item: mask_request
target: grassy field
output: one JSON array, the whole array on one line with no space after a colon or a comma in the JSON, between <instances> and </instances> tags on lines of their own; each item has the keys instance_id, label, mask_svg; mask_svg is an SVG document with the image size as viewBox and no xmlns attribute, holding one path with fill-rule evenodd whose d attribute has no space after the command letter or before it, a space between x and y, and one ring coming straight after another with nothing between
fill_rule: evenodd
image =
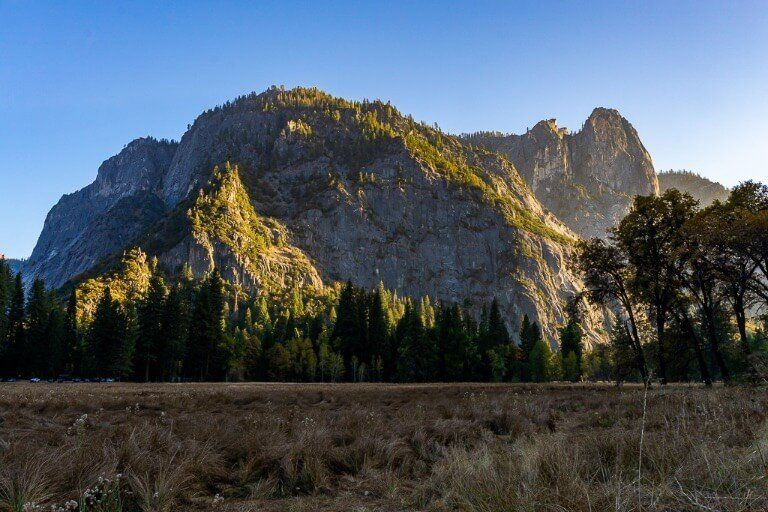
<instances>
[{"instance_id":1,"label":"grassy field","mask_svg":"<svg viewBox=\"0 0 768 512\"><path fill-rule=\"evenodd\" d=\"M0 386L0 510L163 511L194 510L251 511L449 511L659 511L666 510L768 511L768 392L764 389L672 386L644 393L643 388L593 385L457 385L191 384L43 384L13 383Z\"/></svg>"}]
</instances>

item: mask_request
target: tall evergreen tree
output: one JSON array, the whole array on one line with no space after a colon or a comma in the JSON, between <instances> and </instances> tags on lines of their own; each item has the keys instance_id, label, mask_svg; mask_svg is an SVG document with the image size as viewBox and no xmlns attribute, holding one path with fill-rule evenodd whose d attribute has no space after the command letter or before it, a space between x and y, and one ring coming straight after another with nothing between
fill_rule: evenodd
<instances>
[{"instance_id":1,"label":"tall evergreen tree","mask_svg":"<svg viewBox=\"0 0 768 512\"><path fill-rule=\"evenodd\" d=\"M12 283L12 279L9 266L4 258L0 258L0 358L2 358L8 335L8 313L11 295Z\"/></svg>"},{"instance_id":2,"label":"tall evergreen tree","mask_svg":"<svg viewBox=\"0 0 768 512\"><path fill-rule=\"evenodd\" d=\"M455 327L454 326L455 321L453 315L453 309L443 304L439 308L436 315L437 347L437 380L445 382L450 379L449 375L452 373L448 368L453 366L453 349L452 344Z\"/></svg>"},{"instance_id":3,"label":"tall evergreen tree","mask_svg":"<svg viewBox=\"0 0 768 512\"><path fill-rule=\"evenodd\" d=\"M494 297L489 311L487 331L486 335L489 341L489 349L492 353L488 360L490 371L490 375L492 379L497 381L510 377L512 369L510 366L511 359L514 359L513 353L510 341L510 336L502 316L498 301Z\"/></svg>"},{"instance_id":4,"label":"tall evergreen tree","mask_svg":"<svg viewBox=\"0 0 768 512\"><path fill-rule=\"evenodd\" d=\"M67 360L66 339L66 322L65 313L57 304L50 309L47 322L45 336L47 340L48 352L48 356L43 363L43 375L52 378L58 377L66 373ZM56 300L52 295L51 300Z\"/></svg>"},{"instance_id":5,"label":"tall evergreen tree","mask_svg":"<svg viewBox=\"0 0 768 512\"><path fill-rule=\"evenodd\" d=\"M488 317L488 335L492 347L507 345L510 341L509 333L502 317L498 301L494 298L491 304Z\"/></svg>"},{"instance_id":6,"label":"tall evergreen tree","mask_svg":"<svg viewBox=\"0 0 768 512\"><path fill-rule=\"evenodd\" d=\"M25 342L20 348L21 356L19 363L19 368L23 375L44 377L49 375L48 361L51 359L52 353L51 341L48 336L48 324L52 306L49 295L42 280L36 278L31 287L26 307L27 323Z\"/></svg>"},{"instance_id":7,"label":"tall evergreen tree","mask_svg":"<svg viewBox=\"0 0 768 512\"><path fill-rule=\"evenodd\" d=\"M520 335L520 377L523 382L530 382L532 378L531 365L531 354L536 344L541 340L541 336L539 328L535 322L531 323L529 317L525 314L521 323Z\"/></svg>"},{"instance_id":8,"label":"tall evergreen tree","mask_svg":"<svg viewBox=\"0 0 768 512\"><path fill-rule=\"evenodd\" d=\"M6 356L3 359L3 364L5 369L4 373L9 376L21 376L24 371L26 371L24 358L25 338L25 307L24 290L21 273L17 273L15 277L12 289L8 315L8 339L5 352Z\"/></svg>"},{"instance_id":9,"label":"tall evergreen tree","mask_svg":"<svg viewBox=\"0 0 768 512\"><path fill-rule=\"evenodd\" d=\"M63 348L63 365L62 372L66 374L72 374L83 375L86 367L86 353L78 323L77 308L78 304L77 289L73 288L68 299L64 321Z\"/></svg>"},{"instance_id":10,"label":"tall evergreen tree","mask_svg":"<svg viewBox=\"0 0 768 512\"><path fill-rule=\"evenodd\" d=\"M131 374L133 349L133 341L131 321L128 313L124 311L119 302L112 298L111 289L106 287L95 311L89 334L89 348L93 351L95 367L93 372L97 377L122 378Z\"/></svg>"},{"instance_id":11,"label":"tall evergreen tree","mask_svg":"<svg viewBox=\"0 0 768 512\"><path fill-rule=\"evenodd\" d=\"M135 377L139 380L147 381L159 378L161 373L158 367L158 363L165 351L165 345L168 341L163 328L167 290L165 281L158 271L154 271L150 279L146 295L137 306L138 318L138 333L135 354L134 371L136 372Z\"/></svg>"},{"instance_id":12,"label":"tall evergreen tree","mask_svg":"<svg viewBox=\"0 0 768 512\"><path fill-rule=\"evenodd\" d=\"M384 308L382 291L378 288L370 294L368 302L368 326L367 339L370 352L369 362L373 368L378 360L382 361L386 354L389 336L389 328Z\"/></svg>"},{"instance_id":13,"label":"tall evergreen tree","mask_svg":"<svg viewBox=\"0 0 768 512\"><path fill-rule=\"evenodd\" d=\"M583 334L577 300L570 300L566 306L567 321L566 325L560 330L560 349L562 361L562 370L564 378L575 382L580 380L583 372Z\"/></svg>"},{"instance_id":14,"label":"tall evergreen tree","mask_svg":"<svg viewBox=\"0 0 768 512\"><path fill-rule=\"evenodd\" d=\"M181 376L183 362L186 354L188 331L188 317L187 313L189 306L184 299L184 292L181 284L172 287L165 301L162 322L162 335L163 339L162 350L159 354L160 359L158 363L162 380L176 380Z\"/></svg>"},{"instance_id":15,"label":"tall evergreen tree","mask_svg":"<svg viewBox=\"0 0 768 512\"><path fill-rule=\"evenodd\" d=\"M337 308L336 309L336 319L332 333L331 338L336 341L338 348L347 364L351 364L352 357L358 358L358 348L365 342L362 338L364 337L364 328L360 325L362 317L359 310L357 296L357 292L351 282L347 282L340 294ZM354 380L354 371L351 376Z\"/></svg>"},{"instance_id":16,"label":"tall evergreen tree","mask_svg":"<svg viewBox=\"0 0 768 512\"><path fill-rule=\"evenodd\" d=\"M214 270L211 274L200 286L195 296L193 310L190 322L188 359L187 364L187 374L192 378L202 380L212 380L224 378L224 371L221 350L224 340L224 320L225 302L223 292L223 284L218 271Z\"/></svg>"},{"instance_id":17,"label":"tall evergreen tree","mask_svg":"<svg viewBox=\"0 0 768 512\"><path fill-rule=\"evenodd\" d=\"M398 325L399 334L397 372L398 380L410 382L426 382L434 379L436 358L434 340L423 324L422 312L409 302L406 306L405 312Z\"/></svg>"}]
</instances>

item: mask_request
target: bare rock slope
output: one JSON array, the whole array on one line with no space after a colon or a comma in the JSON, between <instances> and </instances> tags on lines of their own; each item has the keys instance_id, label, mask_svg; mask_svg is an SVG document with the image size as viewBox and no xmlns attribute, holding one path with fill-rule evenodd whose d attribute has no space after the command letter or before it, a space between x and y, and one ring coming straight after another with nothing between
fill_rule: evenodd
<instances>
[{"instance_id":1,"label":"bare rock slope","mask_svg":"<svg viewBox=\"0 0 768 512\"><path fill-rule=\"evenodd\" d=\"M525 181L536 183L533 188L557 185L542 169L556 163L526 159L519 161L523 175L504 157L404 117L387 102L349 102L312 89L272 90L249 95L201 114L178 144L139 139L101 166L95 183L61 200L51 211L27 269L57 287L85 271L104 268L109 257L135 245L157 258L168 274L178 274L186 263L199 276L216 266L229 281L250 290L264 291L287 286L316 286L349 279L360 286L374 286L379 282L404 294L459 301L467 299L478 305L496 296L513 328L525 313L540 322L551 341L563 319L564 300L581 289L581 283L568 267L576 235L542 207ZM578 169L595 173L609 156L614 164L606 183L616 186L632 179L634 161L648 156L619 146L606 148L601 119L594 118L594 133L586 134L566 158L580 162ZM591 146L604 148L597 156L589 154ZM563 143L558 134L550 143ZM598 324L596 315L587 322Z\"/></svg>"},{"instance_id":2,"label":"bare rock slope","mask_svg":"<svg viewBox=\"0 0 768 512\"><path fill-rule=\"evenodd\" d=\"M27 279L36 276L44 279L48 285L57 288L69 279L89 269L107 254L120 250L159 218L166 210L165 204L158 194L161 178L166 171L176 150L177 144L145 137L131 142L117 155L106 160L100 167L95 181L77 192L63 196L47 215L42 231L30 258L25 263L24 268Z\"/></svg>"},{"instance_id":3,"label":"bare rock slope","mask_svg":"<svg viewBox=\"0 0 768 512\"><path fill-rule=\"evenodd\" d=\"M615 110L596 107L579 132L570 134L566 128L559 127L554 119L541 121L523 135L508 135L486 132L462 136L467 141L506 155L519 171L542 205L582 237L603 237L627 212L635 195L658 193L659 187L651 158L633 126Z\"/></svg>"}]
</instances>

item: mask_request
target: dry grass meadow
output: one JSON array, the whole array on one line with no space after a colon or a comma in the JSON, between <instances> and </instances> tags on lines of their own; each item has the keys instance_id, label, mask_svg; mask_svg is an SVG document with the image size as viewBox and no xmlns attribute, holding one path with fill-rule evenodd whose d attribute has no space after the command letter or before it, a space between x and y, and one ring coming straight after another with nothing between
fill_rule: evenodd
<instances>
[{"instance_id":1,"label":"dry grass meadow","mask_svg":"<svg viewBox=\"0 0 768 512\"><path fill-rule=\"evenodd\" d=\"M704 388L679 386L652 389L645 397L641 387L598 385L492 385L470 384L387 385L261 384L0 384L0 511L77 510L88 512L210 510L235 511L605 511L768 511L768 392L760 388Z\"/></svg>"}]
</instances>

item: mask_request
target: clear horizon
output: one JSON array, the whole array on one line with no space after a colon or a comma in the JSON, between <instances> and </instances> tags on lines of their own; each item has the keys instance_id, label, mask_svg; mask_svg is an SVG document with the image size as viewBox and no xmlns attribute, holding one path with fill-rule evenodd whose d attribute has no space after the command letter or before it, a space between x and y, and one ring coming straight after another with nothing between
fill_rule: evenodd
<instances>
[{"instance_id":1,"label":"clear horizon","mask_svg":"<svg viewBox=\"0 0 768 512\"><path fill-rule=\"evenodd\" d=\"M0 252L14 258L29 257L48 210L61 198L94 180L98 166L137 136L178 139L199 113L242 94L266 89L269 85L316 86L339 97L389 100L403 112L454 133L488 130L521 133L541 119L558 118L558 124L576 132L595 106L615 108L636 127L658 170L687 169L729 186L748 179L768 180L761 150L767 138L768 68L764 63L768 42L768 7L765 2L740 2L736 5L711 2L590 2L589 7L563 2L508 3L503 2L361 5L351 2L329 4L228 2L223 4L137 2L117 7L91 2L56 4L0 0L0 177Z\"/></svg>"}]
</instances>

